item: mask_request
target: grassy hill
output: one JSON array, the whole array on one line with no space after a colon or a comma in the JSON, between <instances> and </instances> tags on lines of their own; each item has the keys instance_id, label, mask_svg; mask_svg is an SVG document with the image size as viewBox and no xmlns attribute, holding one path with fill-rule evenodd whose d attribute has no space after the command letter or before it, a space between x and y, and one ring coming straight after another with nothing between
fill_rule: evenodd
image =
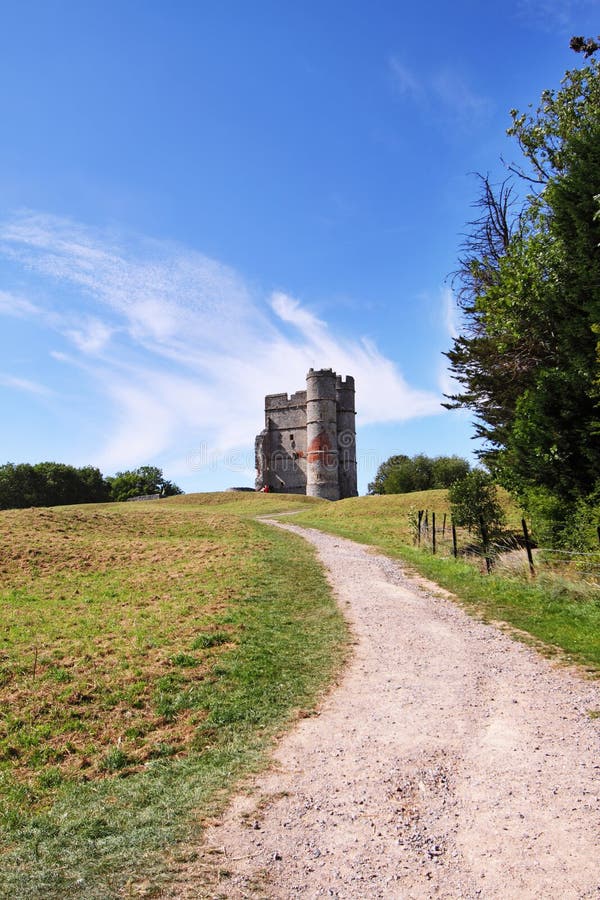
<instances>
[{"instance_id":1,"label":"grassy hill","mask_svg":"<svg viewBox=\"0 0 600 900\"><path fill-rule=\"evenodd\" d=\"M446 489L440 489L400 494L378 495L358 497L329 504L312 505L302 509L295 521L314 524L356 540L374 544L386 550L395 551L400 544L413 545L414 532L409 519L420 510L427 511L430 526L432 513L436 514L436 529L441 532L445 514L447 518L447 539L450 543L450 508ZM520 529L521 512L514 504L506 491L499 489L499 498L507 519L507 528ZM460 542L463 546L472 539L464 532L459 531Z\"/></svg>"},{"instance_id":2,"label":"grassy hill","mask_svg":"<svg viewBox=\"0 0 600 900\"><path fill-rule=\"evenodd\" d=\"M300 539L256 523L252 517L263 512L285 511L311 505L307 498L225 493L183 496L162 501L21 510L0 513L0 614L3 626L0 642L0 824L2 828L0 895L13 898L119 897L127 881L134 895L140 882L157 885L176 841L188 839L204 817L222 805L236 781L261 766L274 735L301 709L310 709L342 662L347 632L311 549Z\"/></svg>"}]
</instances>

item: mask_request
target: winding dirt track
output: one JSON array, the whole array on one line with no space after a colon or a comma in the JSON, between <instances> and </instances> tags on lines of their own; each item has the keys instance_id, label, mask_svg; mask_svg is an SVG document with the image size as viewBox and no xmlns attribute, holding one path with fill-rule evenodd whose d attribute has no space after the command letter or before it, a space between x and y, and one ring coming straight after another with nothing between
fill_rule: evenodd
<instances>
[{"instance_id":1,"label":"winding dirt track","mask_svg":"<svg viewBox=\"0 0 600 900\"><path fill-rule=\"evenodd\" d=\"M598 752L600 721L588 713L600 709L599 685L553 665L493 627L473 620L451 601L430 593L433 586L407 578L398 564L353 542L292 525L272 522L314 543L356 639L355 651L338 687L325 699L318 716L305 719L279 743L271 769L231 804L222 821L208 830L197 861L180 872L172 896L183 898L427 898L595 898L599 897L600 761ZM206 886L207 873L220 867L229 874L213 875L211 887Z\"/></svg>"}]
</instances>

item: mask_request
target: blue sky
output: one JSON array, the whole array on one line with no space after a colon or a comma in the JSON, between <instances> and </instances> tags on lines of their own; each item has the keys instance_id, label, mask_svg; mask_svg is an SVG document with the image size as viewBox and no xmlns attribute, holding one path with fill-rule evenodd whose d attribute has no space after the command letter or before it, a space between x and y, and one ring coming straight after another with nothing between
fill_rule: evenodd
<instances>
[{"instance_id":1,"label":"blue sky","mask_svg":"<svg viewBox=\"0 0 600 900\"><path fill-rule=\"evenodd\" d=\"M263 425L263 394L301 389L308 367L331 367L357 379L359 483L363 493L378 464L394 452L473 455L470 417L439 405L448 381L443 354L458 323L448 280L476 194L475 171L503 178L502 158L518 161L517 146L505 136L511 107L524 109L581 60L567 48L571 34L595 35L600 31L599 0L526 0L405 3L349 0L197 2L141 0L23 0L4 4L0 41L0 282L2 423L0 461L54 461L99 465L103 473L153 463L189 492L253 483L253 438Z\"/></svg>"}]
</instances>

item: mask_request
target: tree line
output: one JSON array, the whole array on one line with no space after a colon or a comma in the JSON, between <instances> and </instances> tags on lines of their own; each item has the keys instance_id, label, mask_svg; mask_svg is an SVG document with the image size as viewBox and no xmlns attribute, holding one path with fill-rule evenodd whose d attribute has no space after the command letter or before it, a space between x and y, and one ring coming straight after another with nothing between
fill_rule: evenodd
<instances>
[{"instance_id":1,"label":"tree line","mask_svg":"<svg viewBox=\"0 0 600 900\"><path fill-rule=\"evenodd\" d=\"M457 481L465 477L470 470L469 461L457 456L444 456L430 457L424 454L418 454L411 457L400 453L391 457L379 466L374 481L368 485L368 494L393 494L444 488L448 488Z\"/></svg>"},{"instance_id":2,"label":"tree line","mask_svg":"<svg viewBox=\"0 0 600 900\"><path fill-rule=\"evenodd\" d=\"M163 497L181 494L182 490L176 485L164 478L162 469L152 466L142 466L134 470L119 472L114 476L105 477L98 468L91 466L78 468L70 465L52 462L9 464L0 465L0 509L21 508L99 502L124 501L140 495L157 494Z\"/></svg>"}]
</instances>

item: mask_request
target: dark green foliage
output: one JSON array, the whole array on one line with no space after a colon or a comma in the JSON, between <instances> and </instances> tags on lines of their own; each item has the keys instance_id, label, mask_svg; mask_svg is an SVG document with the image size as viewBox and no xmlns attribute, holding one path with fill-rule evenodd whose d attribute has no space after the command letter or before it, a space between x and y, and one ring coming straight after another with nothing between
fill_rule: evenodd
<instances>
[{"instance_id":1,"label":"dark green foliage","mask_svg":"<svg viewBox=\"0 0 600 900\"><path fill-rule=\"evenodd\" d=\"M600 44L597 42L600 41L600 34L597 40L590 38L587 39L582 36L574 36L570 42L570 48L576 52L582 52L586 58L588 58L600 49Z\"/></svg>"},{"instance_id":2,"label":"dark green foliage","mask_svg":"<svg viewBox=\"0 0 600 900\"><path fill-rule=\"evenodd\" d=\"M544 488L531 489L528 492L527 498L528 510L531 520L534 539L540 547L561 548L577 551L587 554L591 551L598 551L598 528L600 524L600 490L595 491L590 495L570 503L564 503L552 492Z\"/></svg>"},{"instance_id":3,"label":"dark green foliage","mask_svg":"<svg viewBox=\"0 0 600 900\"><path fill-rule=\"evenodd\" d=\"M482 470L477 468L471 471L463 478L450 487L448 497L450 504L452 519L455 525L467 527L478 532L481 538L485 540L484 529L489 537L499 532L505 521L505 516L497 496L496 487L491 476Z\"/></svg>"},{"instance_id":4,"label":"dark green foliage","mask_svg":"<svg viewBox=\"0 0 600 900\"><path fill-rule=\"evenodd\" d=\"M114 500L125 500L139 495L156 493L163 497L181 494L182 490L176 485L164 478L162 469L151 466L144 466L132 471L122 472L113 477L105 478L98 468L91 466L79 467L53 462L42 462L33 465L28 463L0 465L0 509L23 508L46 506L54 506Z\"/></svg>"},{"instance_id":5,"label":"dark green foliage","mask_svg":"<svg viewBox=\"0 0 600 900\"><path fill-rule=\"evenodd\" d=\"M458 480L465 477L471 469L469 462L465 459L454 454L453 456L441 456L433 458L432 463L432 482L431 489L438 489L449 488Z\"/></svg>"},{"instance_id":6,"label":"dark green foliage","mask_svg":"<svg viewBox=\"0 0 600 900\"><path fill-rule=\"evenodd\" d=\"M183 493L179 487L164 478L162 469L152 466L143 466L133 470L117 472L115 476L106 479L110 486L111 500L122 501L144 495L158 494L162 497L177 495Z\"/></svg>"},{"instance_id":7,"label":"dark green foliage","mask_svg":"<svg viewBox=\"0 0 600 900\"><path fill-rule=\"evenodd\" d=\"M486 178L479 206L484 214L473 222L458 269L459 299L465 316L463 332L447 355L461 388L448 405L469 408L477 415L477 434L486 441L481 456L496 478L531 509L544 507L549 515L567 514L600 483L600 432L598 341L600 314L600 221L597 214L600 189L600 65L593 59L586 67L567 72L559 91L545 91L538 109L532 114L511 113L513 121L509 134L515 137L524 156L526 169L511 167L536 189L525 198L517 215L513 210L510 184L494 190ZM579 49L588 56L595 51L585 42Z\"/></svg>"},{"instance_id":8,"label":"dark green foliage","mask_svg":"<svg viewBox=\"0 0 600 900\"><path fill-rule=\"evenodd\" d=\"M368 494L381 494L386 493L386 486L394 475L405 463L409 462L409 457L401 454L392 456L378 467L374 481L368 484Z\"/></svg>"},{"instance_id":9,"label":"dark green foliage","mask_svg":"<svg viewBox=\"0 0 600 900\"><path fill-rule=\"evenodd\" d=\"M470 469L468 461L457 456L442 456L431 458L421 453L410 458L404 455L395 455L380 465L374 481L368 485L368 493L373 494L395 494L450 487L457 479L464 477Z\"/></svg>"},{"instance_id":10,"label":"dark green foliage","mask_svg":"<svg viewBox=\"0 0 600 900\"><path fill-rule=\"evenodd\" d=\"M100 471L92 466L78 468L68 465L51 462L44 462L33 465L7 463L0 466L0 509L17 508L24 508L36 506L50 506L105 501L109 499L109 489Z\"/></svg>"}]
</instances>

